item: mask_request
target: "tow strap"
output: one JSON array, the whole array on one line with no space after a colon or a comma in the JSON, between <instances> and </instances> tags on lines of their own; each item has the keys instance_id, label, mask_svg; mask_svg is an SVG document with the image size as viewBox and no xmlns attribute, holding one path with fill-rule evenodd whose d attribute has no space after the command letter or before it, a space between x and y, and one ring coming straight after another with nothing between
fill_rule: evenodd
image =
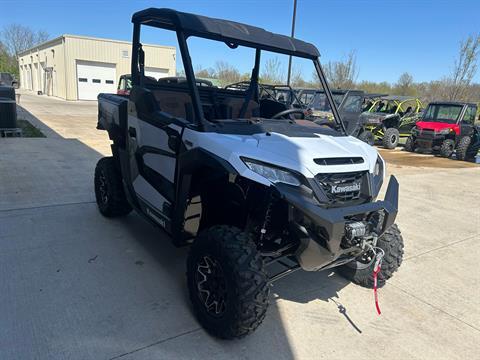
<instances>
[{"instance_id":1,"label":"tow strap","mask_svg":"<svg viewBox=\"0 0 480 360\"><path fill-rule=\"evenodd\" d=\"M380 273L382 260L384 253L383 249L377 248L375 248L379 250L376 254L376 260L375 265L373 271L373 277L374 283L373 287L374 293L375 305L378 315L381 315L381 312L378 301L378 297L377 288L378 290L377 282L378 274Z\"/></svg>"}]
</instances>

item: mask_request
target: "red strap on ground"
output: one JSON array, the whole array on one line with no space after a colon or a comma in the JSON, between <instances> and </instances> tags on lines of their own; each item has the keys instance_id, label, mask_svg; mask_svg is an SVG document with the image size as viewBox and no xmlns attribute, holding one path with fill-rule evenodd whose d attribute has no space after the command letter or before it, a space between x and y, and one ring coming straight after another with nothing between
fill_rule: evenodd
<instances>
[{"instance_id":1,"label":"red strap on ground","mask_svg":"<svg viewBox=\"0 0 480 360\"><path fill-rule=\"evenodd\" d=\"M381 269L381 265L379 263L374 269L373 273L374 281L374 288L373 286L374 293L375 305L378 315L381 315L381 311L379 307L378 299L377 286L377 281L378 275Z\"/></svg>"}]
</instances>

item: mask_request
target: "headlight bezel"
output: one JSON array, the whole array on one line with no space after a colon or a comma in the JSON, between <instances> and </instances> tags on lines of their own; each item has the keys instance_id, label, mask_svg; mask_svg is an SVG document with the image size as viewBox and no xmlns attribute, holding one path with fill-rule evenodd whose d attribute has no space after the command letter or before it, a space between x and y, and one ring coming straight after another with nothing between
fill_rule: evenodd
<instances>
[{"instance_id":1,"label":"headlight bezel","mask_svg":"<svg viewBox=\"0 0 480 360\"><path fill-rule=\"evenodd\" d=\"M294 170L282 167L274 164L268 163L254 159L244 157L240 157L242 161L248 169L252 171L258 175L263 177L269 181L273 184L280 183L285 184L291 186L298 187L305 184L304 176Z\"/></svg>"}]
</instances>

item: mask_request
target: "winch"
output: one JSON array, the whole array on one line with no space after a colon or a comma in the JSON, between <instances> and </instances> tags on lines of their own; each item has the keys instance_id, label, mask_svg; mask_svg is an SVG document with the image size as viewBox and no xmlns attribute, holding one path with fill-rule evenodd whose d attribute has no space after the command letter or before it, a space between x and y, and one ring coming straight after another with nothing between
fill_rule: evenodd
<instances>
[{"instance_id":1,"label":"winch","mask_svg":"<svg viewBox=\"0 0 480 360\"><path fill-rule=\"evenodd\" d=\"M365 223L363 222L357 221L359 222L350 222L346 224L345 229L345 236L348 241L351 241L357 238L365 236L367 231L367 227Z\"/></svg>"}]
</instances>

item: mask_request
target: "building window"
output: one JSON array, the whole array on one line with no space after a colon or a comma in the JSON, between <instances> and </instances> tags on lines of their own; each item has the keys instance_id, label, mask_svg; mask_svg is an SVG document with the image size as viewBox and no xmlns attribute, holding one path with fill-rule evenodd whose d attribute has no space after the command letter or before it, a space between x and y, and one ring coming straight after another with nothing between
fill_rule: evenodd
<instances>
[{"instance_id":1,"label":"building window","mask_svg":"<svg viewBox=\"0 0 480 360\"><path fill-rule=\"evenodd\" d=\"M101 83L101 80L99 79L92 79L92 82L95 83Z\"/></svg>"},{"instance_id":2,"label":"building window","mask_svg":"<svg viewBox=\"0 0 480 360\"><path fill-rule=\"evenodd\" d=\"M122 50L121 53L123 58L127 58L129 57L129 53L128 50Z\"/></svg>"},{"instance_id":3,"label":"building window","mask_svg":"<svg viewBox=\"0 0 480 360\"><path fill-rule=\"evenodd\" d=\"M86 78L79 78L78 81L81 82L86 82L89 80Z\"/></svg>"},{"instance_id":4,"label":"building window","mask_svg":"<svg viewBox=\"0 0 480 360\"><path fill-rule=\"evenodd\" d=\"M114 81L112 80L106 80L105 83L108 84L114 84Z\"/></svg>"}]
</instances>

